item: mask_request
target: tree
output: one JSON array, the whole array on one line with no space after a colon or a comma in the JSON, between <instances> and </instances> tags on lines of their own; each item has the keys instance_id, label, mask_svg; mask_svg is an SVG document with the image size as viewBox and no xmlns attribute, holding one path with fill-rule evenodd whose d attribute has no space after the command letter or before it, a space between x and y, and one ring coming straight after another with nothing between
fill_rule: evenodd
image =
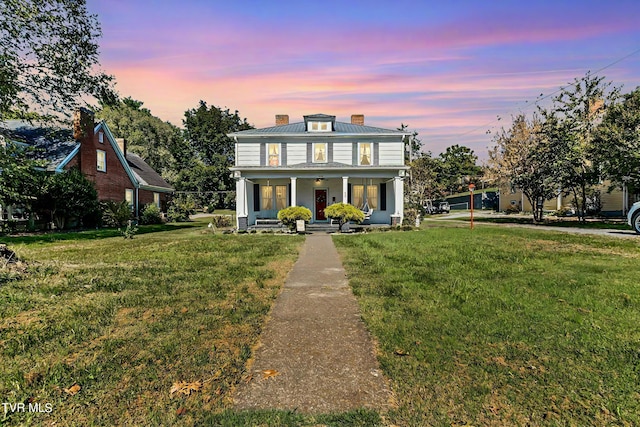
<instances>
[{"instance_id":1,"label":"tree","mask_svg":"<svg viewBox=\"0 0 640 427\"><path fill-rule=\"evenodd\" d=\"M237 110L232 114L228 108L224 110L215 106L207 107L207 103L201 100L197 108L186 111L183 123L185 127L185 136L193 148L199 159L206 165L218 163L218 158L223 158L228 164L233 164L235 152L233 140L226 135L230 133L254 128L245 119L241 119Z\"/></svg>"},{"instance_id":2,"label":"tree","mask_svg":"<svg viewBox=\"0 0 640 427\"><path fill-rule=\"evenodd\" d=\"M502 129L494 139L495 145L489 152L489 166L488 170L489 178L496 180L503 185L520 189L528 200L534 211L533 221L538 222L543 220L543 204L557 195L559 184L555 179L554 168L555 162L554 157L555 153L551 144L544 136L541 131L543 125L539 117L535 115L531 121L521 114L514 118L511 128L507 130Z\"/></svg>"},{"instance_id":3,"label":"tree","mask_svg":"<svg viewBox=\"0 0 640 427\"><path fill-rule=\"evenodd\" d=\"M412 131L411 134L404 137L405 153L405 161L408 163L414 159L420 156L422 145L421 141L418 137L418 131ZM401 126L396 130L403 132L409 132L409 126L401 122Z\"/></svg>"},{"instance_id":4,"label":"tree","mask_svg":"<svg viewBox=\"0 0 640 427\"><path fill-rule=\"evenodd\" d=\"M414 159L410 164L410 175L409 182L406 188L409 204L416 206L422 206L426 201L440 198L444 195L445 185L441 182L442 164L440 158L433 158L430 152L427 152Z\"/></svg>"},{"instance_id":5,"label":"tree","mask_svg":"<svg viewBox=\"0 0 640 427\"><path fill-rule=\"evenodd\" d=\"M98 64L98 47L97 40L102 33L96 15L88 15L85 0L3 0L0 4L0 119L10 114L25 116L31 112L68 114L80 104L82 95L89 95L107 102L112 102L117 98L111 88L112 78L95 69Z\"/></svg>"},{"instance_id":6,"label":"tree","mask_svg":"<svg viewBox=\"0 0 640 427\"><path fill-rule=\"evenodd\" d=\"M445 152L440 154L440 159L442 163L442 179L447 189L450 193L454 193L460 191L467 180L473 180L481 173L482 169L476 165L478 159L473 150L456 144L447 148Z\"/></svg>"},{"instance_id":7,"label":"tree","mask_svg":"<svg viewBox=\"0 0 640 427\"><path fill-rule=\"evenodd\" d=\"M184 168L176 181L176 189L180 191L232 191L235 187L233 179L228 168L233 165L235 153L234 141L226 134L254 128L245 119L241 119L237 111L231 113L229 109L221 109L215 106L208 107L204 101L200 101L198 108L186 111L183 123L185 127L185 137L193 153L190 168ZM203 204L213 204L219 207L221 203L227 203L228 198L221 202L221 197L213 200L201 196L199 201Z\"/></svg>"},{"instance_id":8,"label":"tree","mask_svg":"<svg viewBox=\"0 0 640 427\"><path fill-rule=\"evenodd\" d=\"M604 77L598 77L587 74L584 78L574 80L573 84L563 89L554 99L553 105L549 110L539 109L545 121L542 130L546 137L555 146L558 162L555 166L555 173L562 187L571 191L579 218L584 222L589 202L589 196L593 195L594 187L600 180L600 167L594 154L595 131L606 110L618 97L619 89L609 89L611 83L604 82Z\"/></svg>"},{"instance_id":9,"label":"tree","mask_svg":"<svg viewBox=\"0 0 640 427\"><path fill-rule=\"evenodd\" d=\"M90 217L93 222L99 213L99 205L97 193L93 183L86 178L78 168L73 168L64 172L46 176L38 198L38 205L41 210L47 211L50 215L52 221L55 222L57 228L64 229L70 220L78 220L81 225L86 217Z\"/></svg>"},{"instance_id":10,"label":"tree","mask_svg":"<svg viewBox=\"0 0 640 427\"><path fill-rule=\"evenodd\" d=\"M606 112L602 122L596 130L593 144L594 154L603 174L615 184L621 186L626 184L633 191L640 192L640 86L630 93L625 95L623 102L612 105Z\"/></svg>"},{"instance_id":11,"label":"tree","mask_svg":"<svg viewBox=\"0 0 640 427\"><path fill-rule=\"evenodd\" d=\"M324 213L329 218L338 220L339 226L339 230L342 231L343 229L343 225L349 222L349 221L353 221L357 223L361 223L365 218L365 214L359 209L352 205L339 202L341 203L335 203L325 208Z\"/></svg>"},{"instance_id":12,"label":"tree","mask_svg":"<svg viewBox=\"0 0 640 427\"><path fill-rule=\"evenodd\" d=\"M6 206L16 204L29 205L33 198L32 196L40 185L40 179L39 174L35 171L37 167L42 166L41 162L35 161L29 157L30 150L19 147L12 143L4 143L5 139L0 132L0 205Z\"/></svg>"},{"instance_id":13,"label":"tree","mask_svg":"<svg viewBox=\"0 0 640 427\"><path fill-rule=\"evenodd\" d=\"M180 172L192 166L194 153L192 148L188 145L180 129L168 122L165 122L151 114L150 110L142 108L143 102L127 97L112 105L105 105L96 113L96 117L105 121L116 137L121 137L127 139L127 150L139 155L148 164L162 175L164 179L171 183L176 183Z\"/></svg>"}]
</instances>

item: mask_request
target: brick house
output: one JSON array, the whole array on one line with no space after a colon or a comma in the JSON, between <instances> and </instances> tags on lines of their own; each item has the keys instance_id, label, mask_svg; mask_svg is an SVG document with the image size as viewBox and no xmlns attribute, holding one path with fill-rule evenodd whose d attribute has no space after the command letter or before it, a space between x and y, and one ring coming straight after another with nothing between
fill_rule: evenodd
<instances>
[{"instance_id":1,"label":"brick house","mask_svg":"<svg viewBox=\"0 0 640 427\"><path fill-rule=\"evenodd\" d=\"M368 224L401 224L404 211L404 178L408 167L404 165L405 132L364 125L364 115L358 114L352 115L350 123L337 121L335 116L323 114L303 115L303 122L289 123L289 115L277 115L274 127L236 132L227 135L235 140L235 165L231 169L236 181L236 203L237 225L239 229L244 229L275 218L279 210L288 206L305 206L313 212L312 223L329 223L323 211L330 204L340 202L349 203L367 212Z\"/></svg>"},{"instance_id":2,"label":"brick house","mask_svg":"<svg viewBox=\"0 0 640 427\"><path fill-rule=\"evenodd\" d=\"M127 151L126 140L114 138L105 121L95 124L93 113L85 108L75 112L73 122L73 130L56 128L42 124L35 125L24 121L10 120L0 123L5 138L21 146L30 146L36 149L35 157L45 162L47 172L60 173L73 167L78 167L85 177L94 183L98 194L98 199L102 201L128 201L137 217L142 207L148 204L155 204L165 212L169 196L174 190L162 177L138 156ZM11 219L11 208L5 208L0 218Z\"/></svg>"}]
</instances>

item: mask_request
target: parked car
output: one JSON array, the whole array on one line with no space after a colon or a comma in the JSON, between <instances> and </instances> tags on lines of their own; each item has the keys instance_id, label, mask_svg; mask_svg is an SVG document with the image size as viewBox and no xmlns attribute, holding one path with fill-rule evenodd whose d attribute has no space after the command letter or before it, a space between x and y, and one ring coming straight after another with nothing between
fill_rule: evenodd
<instances>
[{"instance_id":1,"label":"parked car","mask_svg":"<svg viewBox=\"0 0 640 427\"><path fill-rule=\"evenodd\" d=\"M632 206L627 215L627 223L633 228L636 233L640 234L640 202L635 202Z\"/></svg>"},{"instance_id":2,"label":"parked car","mask_svg":"<svg viewBox=\"0 0 640 427\"><path fill-rule=\"evenodd\" d=\"M441 202L438 207L438 212L441 213L449 213L450 211L450 204L447 202Z\"/></svg>"}]
</instances>

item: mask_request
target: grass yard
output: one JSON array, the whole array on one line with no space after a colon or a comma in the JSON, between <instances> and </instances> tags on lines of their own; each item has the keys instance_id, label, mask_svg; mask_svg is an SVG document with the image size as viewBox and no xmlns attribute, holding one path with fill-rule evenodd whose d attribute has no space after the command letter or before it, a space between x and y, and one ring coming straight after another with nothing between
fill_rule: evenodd
<instances>
[{"instance_id":1,"label":"grass yard","mask_svg":"<svg viewBox=\"0 0 640 427\"><path fill-rule=\"evenodd\" d=\"M301 419L291 414L271 413L242 415L229 412L231 390L242 378L245 363L250 356L268 311L297 255L302 238L295 236L212 234L206 230L206 219L198 223L190 223L180 226L142 227L133 240L125 240L114 231L103 231L8 238L0 239L29 263L26 274L19 281L14 274L0 274L0 402L38 404L43 413L0 411L0 425L193 425L207 419L231 426L234 419Z\"/></svg>"},{"instance_id":2,"label":"grass yard","mask_svg":"<svg viewBox=\"0 0 640 427\"><path fill-rule=\"evenodd\" d=\"M366 323L378 342L379 359L396 395L397 408L384 416L389 423L402 426L451 425L640 425L640 239L622 240L492 226L477 227L473 232L456 224L431 223L422 231L377 233L334 237Z\"/></svg>"}]
</instances>

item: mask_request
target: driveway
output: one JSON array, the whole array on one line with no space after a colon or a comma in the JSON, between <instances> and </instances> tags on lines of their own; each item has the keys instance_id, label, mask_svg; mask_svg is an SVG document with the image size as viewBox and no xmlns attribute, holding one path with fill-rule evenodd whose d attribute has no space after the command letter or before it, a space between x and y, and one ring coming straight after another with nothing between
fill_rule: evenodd
<instances>
[{"instance_id":1,"label":"driveway","mask_svg":"<svg viewBox=\"0 0 640 427\"><path fill-rule=\"evenodd\" d=\"M637 238L640 242L640 236L630 229L626 230L585 228L573 227L547 226L528 224L498 223L477 222L473 224L478 226L489 225L497 225L505 227L519 228L526 228L578 234L607 236L617 238ZM459 223L458 219L463 218L470 218L469 212L455 212L445 216L435 217L431 217L425 221L454 221ZM499 218L503 215L479 211L474 213L474 217Z\"/></svg>"}]
</instances>

